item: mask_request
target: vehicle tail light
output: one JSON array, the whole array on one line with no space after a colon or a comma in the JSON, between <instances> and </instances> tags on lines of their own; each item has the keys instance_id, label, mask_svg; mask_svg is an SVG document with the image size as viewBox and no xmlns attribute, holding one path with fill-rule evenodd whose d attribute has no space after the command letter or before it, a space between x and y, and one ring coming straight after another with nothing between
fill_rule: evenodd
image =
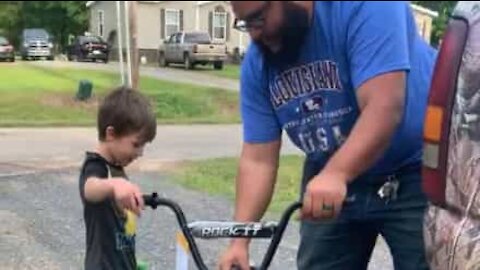
<instances>
[{"instance_id":1,"label":"vehicle tail light","mask_svg":"<svg viewBox=\"0 0 480 270\"><path fill-rule=\"evenodd\" d=\"M451 116L456 89L456 83L462 56L466 41L468 29L468 23L463 19L453 17L450 21L444 36L441 48L439 52L432 79L428 104L425 120L424 133L423 164L422 177L423 175L423 189L432 203L441 206L445 206L446 201L445 194L447 170L448 142L449 137Z\"/></svg>"}]
</instances>

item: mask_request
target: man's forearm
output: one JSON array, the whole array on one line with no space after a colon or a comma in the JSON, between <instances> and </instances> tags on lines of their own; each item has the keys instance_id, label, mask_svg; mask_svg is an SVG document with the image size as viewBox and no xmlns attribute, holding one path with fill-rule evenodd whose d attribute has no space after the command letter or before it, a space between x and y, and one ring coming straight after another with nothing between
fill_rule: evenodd
<instances>
[{"instance_id":1,"label":"man's forearm","mask_svg":"<svg viewBox=\"0 0 480 270\"><path fill-rule=\"evenodd\" d=\"M250 160L246 160L241 162L239 169L236 185L237 194L236 195L235 220L240 221L258 221L264 214L270 202L273 193L278 165L257 163Z\"/></svg>"},{"instance_id":2,"label":"man's forearm","mask_svg":"<svg viewBox=\"0 0 480 270\"><path fill-rule=\"evenodd\" d=\"M324 169L326 171L340 172L345 174L345 179L350 182L369 168L380 158L387 148L394 133L402 117L402 107L397 104L388 103L378 104L366 105L352 131L348 138L338 151L330 160Z\"/></svg>"},{"instance_id":3,"label":"man's forearm","mask_svg":"<svg viewBox=\"0 0 480 270\"><path fill-rule=\"evenodd\" d=\"M242 152L236 182L236 197L235 220L240 221L257 221L263 216L271 200L275 184L278 166L281 141L277 140L272 142L259 144L253 144L245 143L242 148Z\"/></svg>"}]
</instances>

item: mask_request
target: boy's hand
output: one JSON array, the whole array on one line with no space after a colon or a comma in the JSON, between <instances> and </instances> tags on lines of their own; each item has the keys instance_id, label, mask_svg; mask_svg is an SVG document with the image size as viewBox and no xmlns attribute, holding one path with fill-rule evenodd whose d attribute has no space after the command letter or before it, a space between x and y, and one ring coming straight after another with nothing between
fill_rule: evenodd
<instances>
[{"instance_id":1,"label":"boy's hand","mask_svg":"<svg viewBox=\"0 0 480 270\"><path fill-rule=\"evenodd\" d=\"M109 180L111 184L112 188L112 194L117 204L121 208L130 210L139 216L141 212L144 208L144 203L143 199L142 194L138 186L122 178L113 178Z\"/></svg>"}]
</instances>

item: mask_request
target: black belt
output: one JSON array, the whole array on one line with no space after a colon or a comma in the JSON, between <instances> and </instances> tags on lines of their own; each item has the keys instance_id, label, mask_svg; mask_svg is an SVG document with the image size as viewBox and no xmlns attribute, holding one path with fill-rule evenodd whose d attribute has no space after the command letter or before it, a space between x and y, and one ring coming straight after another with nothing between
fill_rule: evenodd
<instances>
[{"instance_id":1,"label":"black belt","mask_svg":"<svg viewBox=\"0 0 480 270\"><path fill-rule=\"evenodd\" d=\"M421 171L421 163L417 163L415 164L411 164L403 166L399 168L392 173L388 174L374 174L366 175L366 179L367 178L373 179L372 183L375 184L381 185L385 182L394 179L398 179L402 177L403 176L408 175L412 173L419 172Z\"/></svg>"},{"instance_id":2,"label":"black belt","mask_svg":"<svg viewBox=\"0 0 480 270\"><path fill-rule=\"evenodd\" d=\"M400 168L393 173L384 175L374 175L367 178L373 179L375 180L371 180L375 190L377 190L377 195L387 203L392 200L396 200L399 188L402 183L399 179L403 176L413 173L419 172L421 169L421 164L410 165L404 166Z\"/></svg>"}]
</instances>

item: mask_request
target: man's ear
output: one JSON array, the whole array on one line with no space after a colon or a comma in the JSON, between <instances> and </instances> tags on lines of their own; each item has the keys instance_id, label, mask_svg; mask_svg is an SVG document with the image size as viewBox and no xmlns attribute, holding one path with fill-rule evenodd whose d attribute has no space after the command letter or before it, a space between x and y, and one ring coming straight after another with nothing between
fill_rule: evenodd
<instances>
[{"instance_id":1,"label":"man's ear","mask_svg":"<svg viewBox=\"0 0 480 270\"><path fill-rule=\"evenodd\" d=\"M110 141L114 140L116 136L115 135L115 131L114 127L110 126L107 126L105 134L105 141Z\"/></svg>"}]
</instances>

